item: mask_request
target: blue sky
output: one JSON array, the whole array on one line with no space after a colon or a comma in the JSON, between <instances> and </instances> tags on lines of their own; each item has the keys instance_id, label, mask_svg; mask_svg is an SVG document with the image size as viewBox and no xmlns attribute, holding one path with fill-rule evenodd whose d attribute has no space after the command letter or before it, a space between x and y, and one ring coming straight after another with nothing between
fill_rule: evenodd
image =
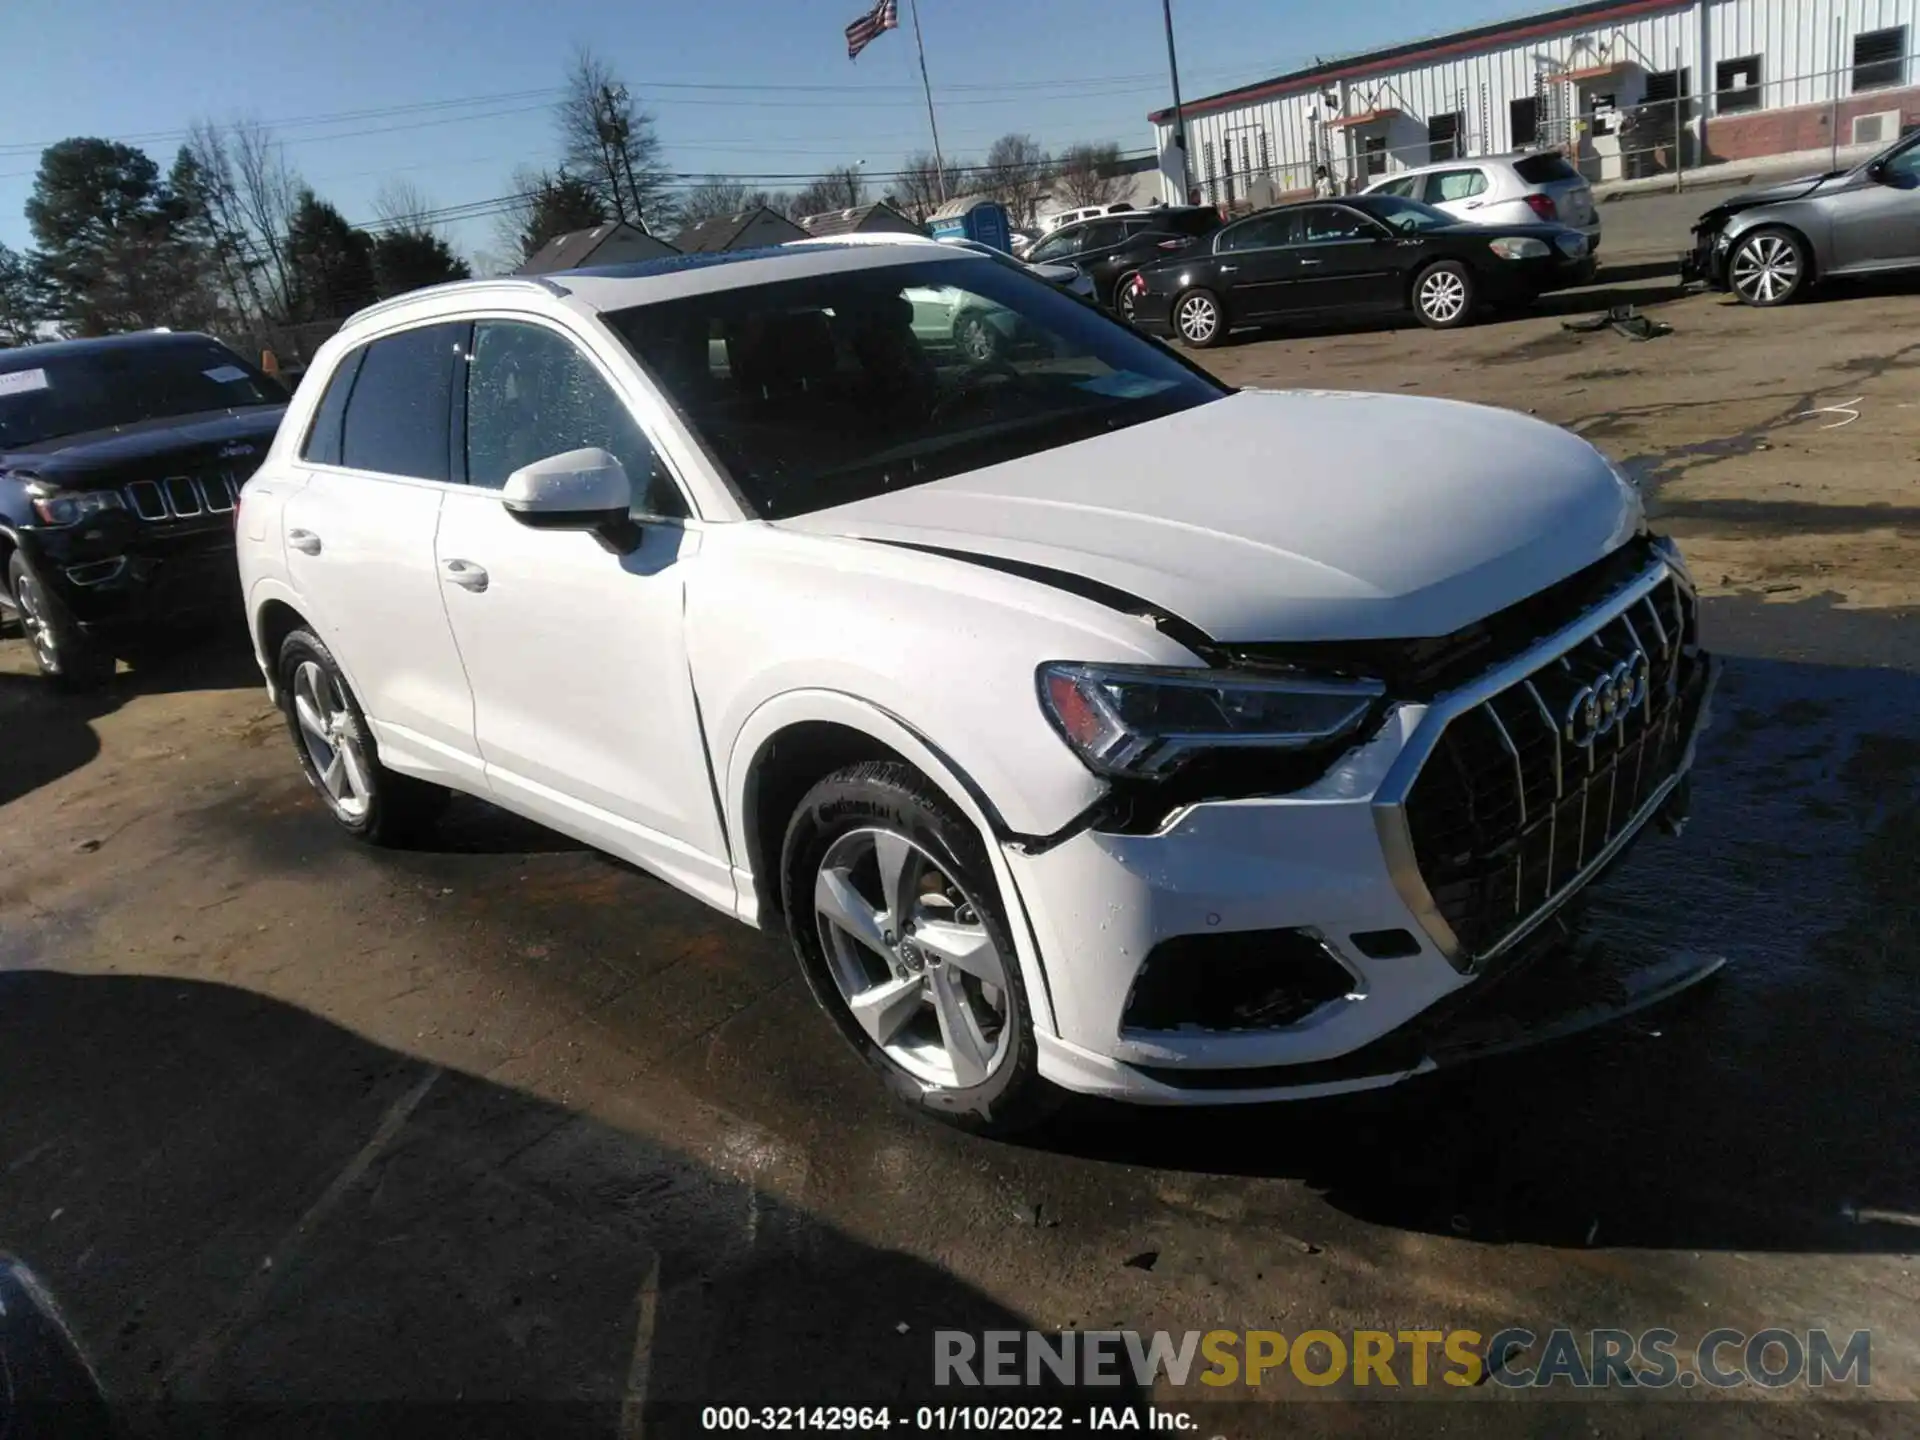
<instances>
[{"instance_id":1,"label":"blue sky","mask_svg":"<svg viewBox=\"0 0 1920 1440\"><path fill-rule=\"evenodd\" d=\"M19 248L31 242L22 213L42 143L75 134L139 142L166 169L185 127L198 117L252 116L273 124L294 167L356 223L372 217L374 196L387 176L410 180L437 206L502 196L514 167L555 158L548 106L576 44L592 44L653 113L674 170L804 173L858 160L880 173L929 140L908 17L850 64L841 33L867 0L381 0L222 0L13 0L6 84L0 86L0 241ZM918 0L946 154L976 158L997 134L1024 129L1050 148L1107 138L1137 150L1149 142L1145 112L1168 98L1159 0ZM1458 0L1443 11L1409 0L1333 5L1247 0L1174 0L1184 90L1190 97L1339 54L1516 13L1526 0ZM468 252L490 245L490 220L459 225L453 239ZM448 107L329 121L316 117L454 101Z\"/></svg>"}]
</instances>

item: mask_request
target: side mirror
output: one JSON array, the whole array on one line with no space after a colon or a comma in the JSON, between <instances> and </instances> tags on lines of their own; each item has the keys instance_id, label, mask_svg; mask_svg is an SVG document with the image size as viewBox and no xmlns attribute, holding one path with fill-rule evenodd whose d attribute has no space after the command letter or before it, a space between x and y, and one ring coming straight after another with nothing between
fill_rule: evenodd
<instances>
[{"instance_id":1,"label":"side mirror","mask_svg":"<svg viewBox=\"0 0 1920 1440\"><path fill-rule=\"evenodd\" d=\"M1877 183L1887 183L1889 174L1888 167L1884 161L1876 161L1867 167L1866 173L1869 179Z\"/></svg>"},{"instance_id":2,"label":"side mirror","mask_svg":"<svg viewBox=\"0 0 1920 1440\"><path fill-rule=\"evenodd\" d=\"M501 492L501 502L516 521L534 528L594 531L610 541L628 548L634 526L630 518L633 496L632 483L620 461L604 448L587 447L544 458L510 473Z\"/></svg>"}]
</instances>

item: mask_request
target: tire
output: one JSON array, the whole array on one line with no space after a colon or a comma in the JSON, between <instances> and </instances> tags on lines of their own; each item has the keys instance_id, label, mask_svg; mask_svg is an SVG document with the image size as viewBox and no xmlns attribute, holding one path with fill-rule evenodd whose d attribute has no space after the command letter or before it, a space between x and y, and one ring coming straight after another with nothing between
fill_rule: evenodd
<instances>
[{"instance_id":1,"label":"tire","mask_svg":"<svg viewBox=\"0 0 1920 1440\"><path fill-rule=\"evenodd\" d=\"M99 688L112 677L115 667L114 655L86 636L63 603L53 594L27 557L16 550L7 563L8 589L18 608L18 616L41 673L51 683L64 690L76 692Z\"/></svg>"},{"instance_id":2,"label":"tire","mask_svg":"<svg viewBox=\"0 0 1920 1440\"><path fill-rule=\"evenodd\" d=\"M1411 302L1415 315L1424 326L1438 330L1458 328L1470 322L1474 312L1475 300L1474 278L1467 266L1458 261L1444 260L1429 266L1416 276L1411 293Z\"/></svg>"},{"instance_id":3,"label":"tire","mask_svg":"<svg viewBox=\"0 0 1920 1440\"><path fill-rule=\"evenodd\" d=\"M1729 287L1743 304L1765 309L1789 303L1804 292L1809 268L1807 247L1798 235L1781 227L1762 227L1741 238L1728 258L1727 273Z\"/></svg>"},{"instance_id":4,"label":"tire","mask_svg":"<svg viewBox=\"0 0 1920 1440\"><path fill-rule=\"evenodd\" d=\"M282 641L276 669L281 707L304 774L337 823L353 837L375 844L394 844L418 837L439 815L451 795L445 788L388 770L379 762L377 745L360 706L328 648L311 630L296 628ZM310 734L310 723L318 720L318 730Z\"/></svg>"},{"instance_id":5,"label":"tire","mask_svg":"<svg viewBox=\"0 0 1920 1440\"><path fill-rule=\"evenodd\" d=\"M907 1106L977 1134L1005 1134L1028 1128L1053 1111L1060 1094L1040 1077L1028 1002L1009 928L981 837L920 773L900 762L865 762L837 771L808 791L788 824L781 860L782 893L791 943L808 985L848 1042ZM893 856L894 898L881 903L889 871L883 856Z\"/></svg>"},{"instance_id":6,"label":"tire","mask_svg":"<svg viewBox=\"0 0 1920 1440\"><path fill-rule=\"evenodd\" d=\"M1111 309L1117 318L1129 325L1134 324L1136 301L1129 288L1130 282L1138 272L1130 271L1121 276L1114 288Z\"/></svg>"},{"instance_id":7,"label":"tire","mask_svg":"<svg viewBox=\"0 0 1920 1440\"><path fill-rule=\"evenodd\" d=\"M1001 357L1004 346L1003 340L998 332L978 315L962 314L954 324L953 333L954 344L964 358L971 364L987 364Z\"/></svg>"},{"instance_id":8,"label":"tire","mask_svg":"<svg viewBox=\"0 0 1920 1440\"><path fill-rule=\"evenodd\" d=\"M1202 349L1215 347L1223 341L1228 331L1224 309L1216 295L1209 290L1196 288L1185 291L1176 297L1170 315L1174 331L1182 343L1190 348Z\"/></svg>"}]
</instances>

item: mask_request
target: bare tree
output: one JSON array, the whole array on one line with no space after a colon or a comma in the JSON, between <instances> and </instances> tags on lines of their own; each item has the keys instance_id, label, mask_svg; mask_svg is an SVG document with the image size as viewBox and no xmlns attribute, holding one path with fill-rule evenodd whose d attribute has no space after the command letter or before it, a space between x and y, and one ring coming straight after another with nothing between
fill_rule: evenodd
<instances>
[{"instance_id":1,"label":"bare tree","mask_svg":"<svg viewBox=\"0 0 1920 1440\"><path fill-rule=\"evenodd\" d=\"M830 170L815 179L793 197L791 213L795 218L857 207L865 203L867 194L864 174L858 165L843 165Z\"/></svg>"},{"instance_id":2,"label":"bare tree","mask_svg":"<svg viewBox=\"0 0 1920 1440\"><path fill-rule=\"evenodd\" d=\"M249 119L233 123L228 139L236 202L256 265L263 269L279 312L286 312L291 292L286 239L304 187L297 174L287 165L281 147L263 123Z\"/></svg>"},{"instance_id":3,"label":"bare tree","mask_svg":"<svg viewBox=\"0 0 1920 1440\"><path fill-rule=\"evenodd\" d=\"M908 157L902 165L894 196L900 208L922 224L946 200L965 194L971 182L970 168L965 161L948 161L943 168L932 153L920 152Z\"/></svg>"},{"instance_id":4,"label":"bare tree","mask_svg":"<svg viewBox=\"0 0 1920 1440\"><path fill-rule=\"evenodd\" d=\"M591 184L613 217L649 230L665 229L672 220L669 180L652 116L639 108L610 65L585 46L577 51L555 114L562 147L563 167Z\"/></svg>"},{"instance_id":5,"label":"bare tree","mask_svg":"<svg viewBox=\"0 0 1920 1440\"><path fill-rule=\"evenodd\" d=\"M380 228L416 234L439 234L439 227L432 219L436 206L413 181L402 178L390 178L381 184L373 200L373 209Z\"/></svg>"},{"instance_id":6,"label":"bare tree","mask_svg":"<svg viewBox=\"0 0 1920 1440\"><path fill-rule=\"evenodd\" d=\"M746 185L717 175L708 175L705 179L682 196L679 205L679 222L683 227L707 220L734 216L753 208Z\"/></svg>"},{"instance_id":7,"label":"bare tree","mask_svg":"<svg viewBox=\"0 0 1920 1440\"><path fill-rule=\"evenodd\" d=\"M1010 133L995 141L987 153L978 188L1006 206L1017 229L1031 229L1036 222L1036 209L1047 191L1051 175L1051 161L1046 151L1030 135Z\"/></svg>"},{"instance_id":8,"label":"bare tree","mask_svg":"<svg viewBox=\"0 0 1920 1440\"><path fill-rule=\"evenodd\" d=\"M1053 192L1056 198L1072 208L1112 204L1124 199L1129 189L1127 177L1118 170L1121 160L1120 147L1114 143L1099 144L1077 144L1067 149L1060 158L1055 173Z\"/></svg>"}]
</instances>

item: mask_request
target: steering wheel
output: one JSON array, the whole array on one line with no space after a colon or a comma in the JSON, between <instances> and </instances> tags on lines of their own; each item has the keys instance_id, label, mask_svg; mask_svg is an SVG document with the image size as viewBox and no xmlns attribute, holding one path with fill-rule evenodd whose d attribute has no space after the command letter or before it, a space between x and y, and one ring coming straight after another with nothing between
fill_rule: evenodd
<instances>
[{"instance_id":1,"label":"steering wheel","mask_svg":"<svg viewBox=\"0 0 1920 1440\"><path fill-rule=\"evenodd\" d=\"M960 374L952 390L934 403L929 413L929 420L937 423L963 404L978 402L987 392L981 383L990 376L1002 376L1022 390L1027 387L1026 378L1005 359L996 358L967 366Z\"/></svg>"}]
</instances>

